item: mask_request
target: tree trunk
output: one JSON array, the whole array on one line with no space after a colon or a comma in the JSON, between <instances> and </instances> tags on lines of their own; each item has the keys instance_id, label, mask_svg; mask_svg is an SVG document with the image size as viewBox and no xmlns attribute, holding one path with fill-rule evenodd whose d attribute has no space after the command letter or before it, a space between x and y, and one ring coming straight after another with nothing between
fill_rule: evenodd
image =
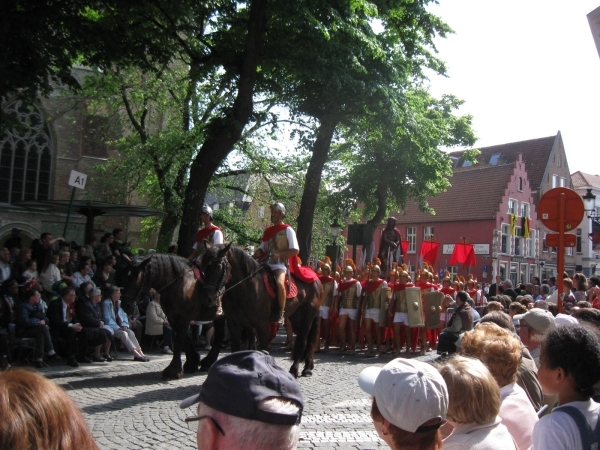
<instances>
[{"instance_id":1,"label":"tree trunk","mask_svg":"<svg viewBox=\"0 0 600 450\"><path fill-rule=\"evenodd\" d=\"M374 234L378 226L382 222L386 215L387 211L387 206L388 186L386 182L377 182L377 188L374 194L376 198L378 207L374 216L369 220L367 222L363 236L363 251L368 259L371 255L376 256L377 252L373 251L374 238ZM369 261L363 261L363 265L367 263Z\"/></svg>"},{"instance_id":2,"label":"tree trunk","mask_svg":"<svg viewBox=\"0 0 600 450\"><path fill-rule=\"evenodd\" d=\"M159 232L158 240L157 245L157 251L162 253L166 253L173 239L174 233L178 223L179 219L178 215L174 213L167 211L167 213L163 218Z\"/></svg>"},{"instance_id":3,"label":"tree trunk","mask_svg":"<svg viewBox=\"0 0 600 450\"><path fill-rule=\"evenodd\" d=\"M210 181L215 172L230 153L241 135L244 128L250 119L253 111L253 96L260 50L260 44L265 25L267 0L253 0L250 7L248 30L240 72L237 95L229 114L223 117L215 118L207 124L207 137L190 168L188 185L185 191L181 224L178 239L178 253L183 256L188 256L193 245L193 239L199 225L199 212L207 192Z\"/></svg>"},{"instance_id":4,"label":"tree trunk","mask_svg":"<svg viewBox=\"0 0 600 450\"><path fill-rule=\"evenodd\" d=\"M325 116L322 120L313 146L311 159L307 170L304 187L297 224L297 235L299 246L299 256L304 264L308 264L310 256L312 244L312 230L315 212L317 198L319 191L324 166L327 162L331 143L335 129L338 123L337 119Z\"/></svg>"}]
</instances>

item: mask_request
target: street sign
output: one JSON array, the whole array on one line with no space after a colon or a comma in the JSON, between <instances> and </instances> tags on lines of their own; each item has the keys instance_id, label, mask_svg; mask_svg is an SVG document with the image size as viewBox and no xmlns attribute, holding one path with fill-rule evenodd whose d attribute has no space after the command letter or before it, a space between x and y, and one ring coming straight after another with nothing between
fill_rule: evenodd
<instances>
[{"instance_id":1,"label":"street sign","mask_svg":"<svg viewBox=\"0 0 600 450\"><path fill-rule=\"evenodd\" d=\"M551 230L557 232L568 232L577 228L584 216L584 208L583 201L580 195L573 190L566 188L555 188L546 192L540 200L538 207L538 216L546 227ZM559 222L559 201L562 194L564 194L564 225L561 231Z\"/></svg>"},{"instance_id":2,"label":"street sign","mask_svg":"<svg viewBox=\"0 0 600 450\"><path fill-rule=\"evenodd\" d=\"M545 238L547 247L558 247L559 243L559 234L547 233ZM564 234L564 247L576 247L576 235L572 234Z\"/></svg>"},{"instance_id":3,"label":"street sign","mask_svg":"<svg viewBox=\"0 0 600 450\"><path fill-rule=\"evenodd\" d=\"M87 181L87 175L73 170L71 170L70 176L69 180L68 185L79 189L85 189L86 179Z\"/></svg>"}]
</instances>

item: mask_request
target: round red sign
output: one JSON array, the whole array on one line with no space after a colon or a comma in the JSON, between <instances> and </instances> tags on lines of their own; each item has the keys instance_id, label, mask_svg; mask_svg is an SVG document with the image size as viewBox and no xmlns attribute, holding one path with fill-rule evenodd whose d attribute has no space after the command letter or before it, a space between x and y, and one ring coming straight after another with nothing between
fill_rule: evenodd
<instances>
[{"instance_id":1,"label":"round red sign","mask_svg":"<svg viewBox=\"0 0 600 450\"><path fill-rule=\"evenodd\" d=\"M571 189L561 187L559 188L554 188L546 192L542 197L538 205L538 217L547 228L556 232L569 232L574 230L581 222L584 216L584 205L581 196ZM561 204L564 198L564 213L562 231L560 226L561 221L559 216Z\"/></svg>"}]
</instances>

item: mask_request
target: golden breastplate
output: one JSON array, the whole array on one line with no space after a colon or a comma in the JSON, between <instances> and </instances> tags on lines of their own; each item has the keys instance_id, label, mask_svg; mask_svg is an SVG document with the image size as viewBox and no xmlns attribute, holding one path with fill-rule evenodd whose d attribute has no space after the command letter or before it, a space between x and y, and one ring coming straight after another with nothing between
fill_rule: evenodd
<instances>
[{"instance_id":1,"label":"golden breastplate","mask_svg":"<svg viewBox=\"0 0 600 450\"><path fill-rule=\"evenodd\" d=\"M323 285L324 293L322 305L322 306L331 307L332 305L333 299L334 285L334 281L326 283Z\"/></svg>"},{"instance_id":2,"label":"golden breastplate","mask_svg":"<svg viewBox=\"0 0 600 450\"><path fill-rule=\"evenodd\" d=\"M268 251L270 254L284 250L289 250L289 245L285 228L268 240L267 245ZM287 262L280 258L275 258L269 257L268 264L282 264L286 265Z\"/></svg>"},{"instance_id":3,"label":"golden breastplate","mask_svg":"<svg viewBox=\"0 0 600 450\"><path fill-rule=\"evenodd\" d=\"M379 309L381 306L382 298L385 294L387 297L387 292L383 288L383 282L376 290L371 293L366 293L366 299L367 309Z\"/></svg>"},{"instance_id":4,"label":"golden breastplate","mask_svg":"<svg viewBox=\"0 0 600 450\"><path fill-rule=\"evenodd\" d=\"M342 308L349 309L357 309L358 303L356 293L356 283L353 286L341 293L341 304Z\"/></svg>"},{"instance_id":5,"label":"golden breastplate","mask_svg":"<svg viewBox=\"0 0 600 450\"><path fill-rule=\"evenodd\" d=\"M407 313L407 305L406 292L407 291L403 290L402 291L398 291L395 293L396 297L395 312Z\"/></svg>"}]
</instances>

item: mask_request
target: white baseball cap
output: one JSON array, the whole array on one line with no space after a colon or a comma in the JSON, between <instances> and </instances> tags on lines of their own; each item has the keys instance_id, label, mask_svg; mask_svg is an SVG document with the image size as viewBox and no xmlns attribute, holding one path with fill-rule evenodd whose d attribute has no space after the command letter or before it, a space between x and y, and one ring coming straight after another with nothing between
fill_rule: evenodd
<instances>
[{"instance_id":1,"label":"white baseball cap","mask_svg":"<svg viewBox=\"0 0 600 450\"><path fill-rule=\"evenodd\" d=\"M401 429L412 433L430 431L438 428L444 423L448 408L449 397L445 381L436 369L429 364L416 360L410 360L398 358L390 362L382 368L378 367L369 367L363 370L359 376L358 381L359 386L366 392L375 397L379 411L386 420ZM426 422L439 417L439 423L431 426L421 426Z\"/></svg>"}]
</instances>

